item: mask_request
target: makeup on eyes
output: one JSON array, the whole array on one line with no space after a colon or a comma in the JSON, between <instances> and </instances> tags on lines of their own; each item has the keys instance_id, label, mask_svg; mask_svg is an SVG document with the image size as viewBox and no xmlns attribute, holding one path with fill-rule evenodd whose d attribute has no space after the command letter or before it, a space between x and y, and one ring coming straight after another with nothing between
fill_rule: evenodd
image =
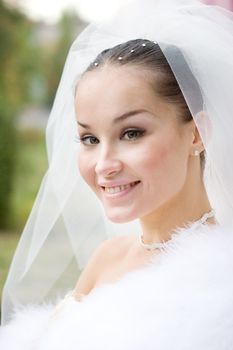
<instances>
[{"instance_id":1,"label":"makeup on eyes","mask_svg":"<svg viewBox=\"0 0 233 350\"><path fill-rule=\"evenodd\" d=\"M117 118L117 122L115 122L115 119L109 123L109 125L104 124L100 126L100 124L96 125L89 123L86 124L79 121L76 122L78 123L79 135L78 140L83 144L89 146L98 144L102 137L107 137L118 138L119 140L131 142L135 142L146 134L151 133L158 124L158 118L152 114L146 111L139 111L135 114L128 113Z\"/></svg>"},{"instance_id":2,"label":"makeup on eyes","mask_svg":"<svg viewBox=\"0 0 233 350\"><path fill-rule=\"evenodd\" d=\"M144 136L144 135L146 131L145 129L132 127L130 128L123 129L123 131L119 133L119 138L120 140L131 141L135 141ZM76 138L76 142L80 142L87 145L94 145L99 143L99 142L98 138L94 135L90 134L81 134L80 136L76 135L75 140Z\"/></svg>"}]
</instances>

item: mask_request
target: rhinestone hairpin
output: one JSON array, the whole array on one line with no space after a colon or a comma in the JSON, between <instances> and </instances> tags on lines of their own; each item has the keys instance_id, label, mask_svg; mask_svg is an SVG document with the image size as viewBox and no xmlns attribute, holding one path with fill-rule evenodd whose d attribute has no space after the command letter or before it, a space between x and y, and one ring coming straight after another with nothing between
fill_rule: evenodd
<instances>
[{"instance_id":1,"label":"rhinestone hairpin","mask_svg":"<svg viewBox=\"0 0 233 350\"><path fill-rule=\"evenodd\" d=\"M146 47L147 45L147 43L142 43L141 45L142 47ZM122 61L123 59L122 55L121 57L120 55L118 58L119 61ZM130 52L131 53L135 52L135 49L131 49ZM100 64L97 62L95 62L94 65L97 66ZM155 44L157 44L157 42L155 41L151 41Z\"/></svg>"}]
</instances>

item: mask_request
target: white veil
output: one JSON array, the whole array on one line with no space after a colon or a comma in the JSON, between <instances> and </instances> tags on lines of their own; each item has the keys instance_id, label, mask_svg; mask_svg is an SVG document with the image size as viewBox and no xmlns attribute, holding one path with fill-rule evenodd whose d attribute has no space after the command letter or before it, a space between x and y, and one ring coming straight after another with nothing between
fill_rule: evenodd
<instances>
[{"instance_id":1,"label":"white veil","mask_svg":"<svg viewBox=\"0 0 233 350\"><path fill-rule=\"evenodd\" d=\"M47 127L47 145L49 161L49 167L42 184L34 206L17 248L4 289L2 307L3 323L7 321L14 305L49 300L73 288L77 280L79 272L85 265L93 250L101 241L113 235L139 232L138 222L123 224L112 224L106 219L102 208L95 196L89 189L80 176L76 162L78 147L74 140L76 132L76 126L74 108L74 87L81 74L102 50L132 39L149 39L158 43L169 63L175 75L204 142L206 153L206 163L204 177L210 201L216 212L216 218L220 224L230 224L233 216L233 100L233 14L216 6L207 6L196 0L137 0L126 6L112 18L106 22L89 25L73 44L70 50ZM197 106L197 97L192 87L193 82L190 78L190 71L195 78L202 94L203 106ZM185 64L180 59L180 55L171 50L172 45L179 49L185 59Z\"/></svg>"}]
</instances>

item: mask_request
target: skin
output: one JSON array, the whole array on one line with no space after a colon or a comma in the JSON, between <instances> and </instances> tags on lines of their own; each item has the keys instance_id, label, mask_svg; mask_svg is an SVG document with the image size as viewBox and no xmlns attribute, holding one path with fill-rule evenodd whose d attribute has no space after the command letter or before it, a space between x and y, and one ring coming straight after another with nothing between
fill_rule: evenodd
<instances>
[{"instance_id":1,"label":"skin","mask_svg":"<svg viewBox=\"0 0 233 350\"><path fill-rule=\"evenodd\" d=\"M81 145L78 157L78 164L81 174L86 182L96 194L102 203L108 218L114 222L123 223L139 218L142 229L144 242L151 243L169 239L172 229L179 227L190 221L195 221L211 208L203 183L199 156L194 156L195 149L201 152L204 148L199 134L194 122L184 123L179 119L177 106L167 102L155 93L145 73L132 66L114 66L106 65L85 74L77 86L75 104L79 134ZM107 193L105 187L112 187L136 182L140 181L137 185L116 194ZM129 116L119 117L133 111L140 111Z\"/></svg>"}]
</instances>

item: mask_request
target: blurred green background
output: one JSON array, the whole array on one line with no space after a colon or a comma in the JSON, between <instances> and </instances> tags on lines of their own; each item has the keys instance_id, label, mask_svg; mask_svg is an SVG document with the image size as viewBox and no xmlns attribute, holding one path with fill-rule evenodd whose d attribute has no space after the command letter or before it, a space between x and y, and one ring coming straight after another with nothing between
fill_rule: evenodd
<instances>
[{"instance_id":1,"label":"blurred green background","mask_svg":"<svg viewBox=\"0 0 233 350\"><path fill-rule=\"evenodd\" d=\"M42 178L47 168L47 162L45 140L45 127L59 81L66 56L71 43L76 36L87 25L73 12L64 12L59 21L53 25L47 23L32 21L15 6L12 6L12 1L6 1L0 0L0 108L0 296L14 251L35 199Z\"/></svg>"}]
</instances>

